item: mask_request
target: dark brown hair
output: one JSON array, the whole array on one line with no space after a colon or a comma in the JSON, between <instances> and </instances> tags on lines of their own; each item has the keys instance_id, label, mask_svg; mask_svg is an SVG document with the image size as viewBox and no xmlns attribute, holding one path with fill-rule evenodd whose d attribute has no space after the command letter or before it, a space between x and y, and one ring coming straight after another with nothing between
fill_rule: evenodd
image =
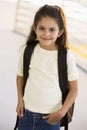
<instances>
[{"instance_id":1,"label":"dark brown hair","mask_svg":"<svg viewBox=\"0 0 87 130\"><path fill-rule=\"evenodd\" d=\"M45 5L42 7L36 12L34 20L30 33L26 44L28 45L34 43L38 43L39 41L37 39L36 34L34 30L34 28L36 28L38 24L38 23L43 17L47 17L47 16L52 18L57 22L59 29L59 31L63 30L63 32L61 36L57 38L56 43L59 49L66 48L67 48L67 36L66 25L66 21L64 13L61 7L57 6Z\"/></svg>"}]
</instances>

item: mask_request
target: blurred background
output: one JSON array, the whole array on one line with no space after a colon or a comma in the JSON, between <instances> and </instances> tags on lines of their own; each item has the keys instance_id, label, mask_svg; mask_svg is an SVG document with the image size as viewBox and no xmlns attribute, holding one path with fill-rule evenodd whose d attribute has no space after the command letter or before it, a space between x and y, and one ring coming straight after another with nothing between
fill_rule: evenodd
<instances>
[{"instance_id":1,"label":"blurred background","mask_svg":"<svg viewBox=\"0 0 87 130\"><path fill-rule=\"evenodd\" d=\"M66 16L68 33L68 37L70 48L73 52L75 56L77 65L78 66L79 76L79 91L78 96L76 100L74 114L72 123L70 123L69 128L69 130L87 130L87 118L86 120L87 114L87 103L86 105L87 97L87 46L87 0L35 0L0 0L0 130L12 130L14 127L16 119L16 108L17 100L16 79L16 72L18 56L20 46L24 44L29 33L30 28L32 24L33 18L36 11L39 7L45 4L57 5L61 6L64 10ZM63 130L63 128L60 129Z\"/></svg>"}]
</instances>

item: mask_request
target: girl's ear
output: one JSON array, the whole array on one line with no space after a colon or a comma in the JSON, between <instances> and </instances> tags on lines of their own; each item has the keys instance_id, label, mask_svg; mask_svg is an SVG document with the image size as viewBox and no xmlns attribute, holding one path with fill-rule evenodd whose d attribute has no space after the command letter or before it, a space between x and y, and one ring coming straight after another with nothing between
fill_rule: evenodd
<instances>
[{"instance_id":1,"label":"girl's ear","mask_svg":"<svg viewBox=\"0 0 87 130\"><path fill-rule=\"evenodd\" d=\"M63 29L59 31L58 36L59 37L63 34L64 30L65 29Z\"/></svg>"},{"instance_id":2,"label":"girl's ear","mask_svg":"<svg viewBox=\"0 0 87 130\"><path fill-rule=\"evenodd\" d=\"M35 26L33 26L33 30L36 31Z\"/></svg>"},{"instance_id":3,"label":"girl's ear","mask_svg":"<svg viewBox=\"0 0 87 130\"><path fill-rule=\"evenodd\" d=\"M36 35L37 35L37 31L35 27L33 27L33 29Z\"/></svg>"}]
</instances>

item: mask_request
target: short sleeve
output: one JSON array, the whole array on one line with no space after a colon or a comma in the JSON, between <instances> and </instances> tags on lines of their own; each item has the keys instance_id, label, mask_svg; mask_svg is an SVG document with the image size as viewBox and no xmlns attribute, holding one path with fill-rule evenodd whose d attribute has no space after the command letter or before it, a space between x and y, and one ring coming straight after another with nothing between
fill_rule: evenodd
<instances>
[{"instance_id":1,"label":"short sleeve","mask_svg":"<svg viewBox=\"0 0 87 130\"><path fill-rule=\"evenodd\" d=\"M77 80L79 75L78 76L78 71L75 58L73 54L69 49L67 52L67 59L68 73L68 81L70 81Z\"/></svg>"},{"instance_id":2,"label":"short sleeve","mask_svg":"<svg viewBox=\"0 0 87 130\"><path fill-rule=\"evenodd\" d=\"M18 55L18 59L17 72L18 77L19 76L23 76L23 57L25 46L23 46L19 49Z\"/></svg>"}]
</instances>

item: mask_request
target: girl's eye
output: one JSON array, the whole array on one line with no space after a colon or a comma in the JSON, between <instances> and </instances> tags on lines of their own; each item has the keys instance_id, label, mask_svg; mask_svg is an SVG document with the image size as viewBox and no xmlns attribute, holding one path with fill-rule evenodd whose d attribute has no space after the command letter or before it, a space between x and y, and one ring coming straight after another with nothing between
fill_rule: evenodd
<instances>
[{"instance_id":1,"label":"girl's eye","mask_svg":"<svg viewBox=\"0 0 87 130\"><path fill-rule=\"evenodd\" d=\"M54 32L55 30L56 29L52 28L51 27L50 32Z\"/></svg>"},{"instance_id":2,"label":"girl's eye","mask_svg":"<svg viewBox=\"0 0 87 130\"><path fill-rule=\"evenodd\" d=\"M42 27L40 27L39 30L44 30L44 28Z\"/></svg>"}]
</instances>

